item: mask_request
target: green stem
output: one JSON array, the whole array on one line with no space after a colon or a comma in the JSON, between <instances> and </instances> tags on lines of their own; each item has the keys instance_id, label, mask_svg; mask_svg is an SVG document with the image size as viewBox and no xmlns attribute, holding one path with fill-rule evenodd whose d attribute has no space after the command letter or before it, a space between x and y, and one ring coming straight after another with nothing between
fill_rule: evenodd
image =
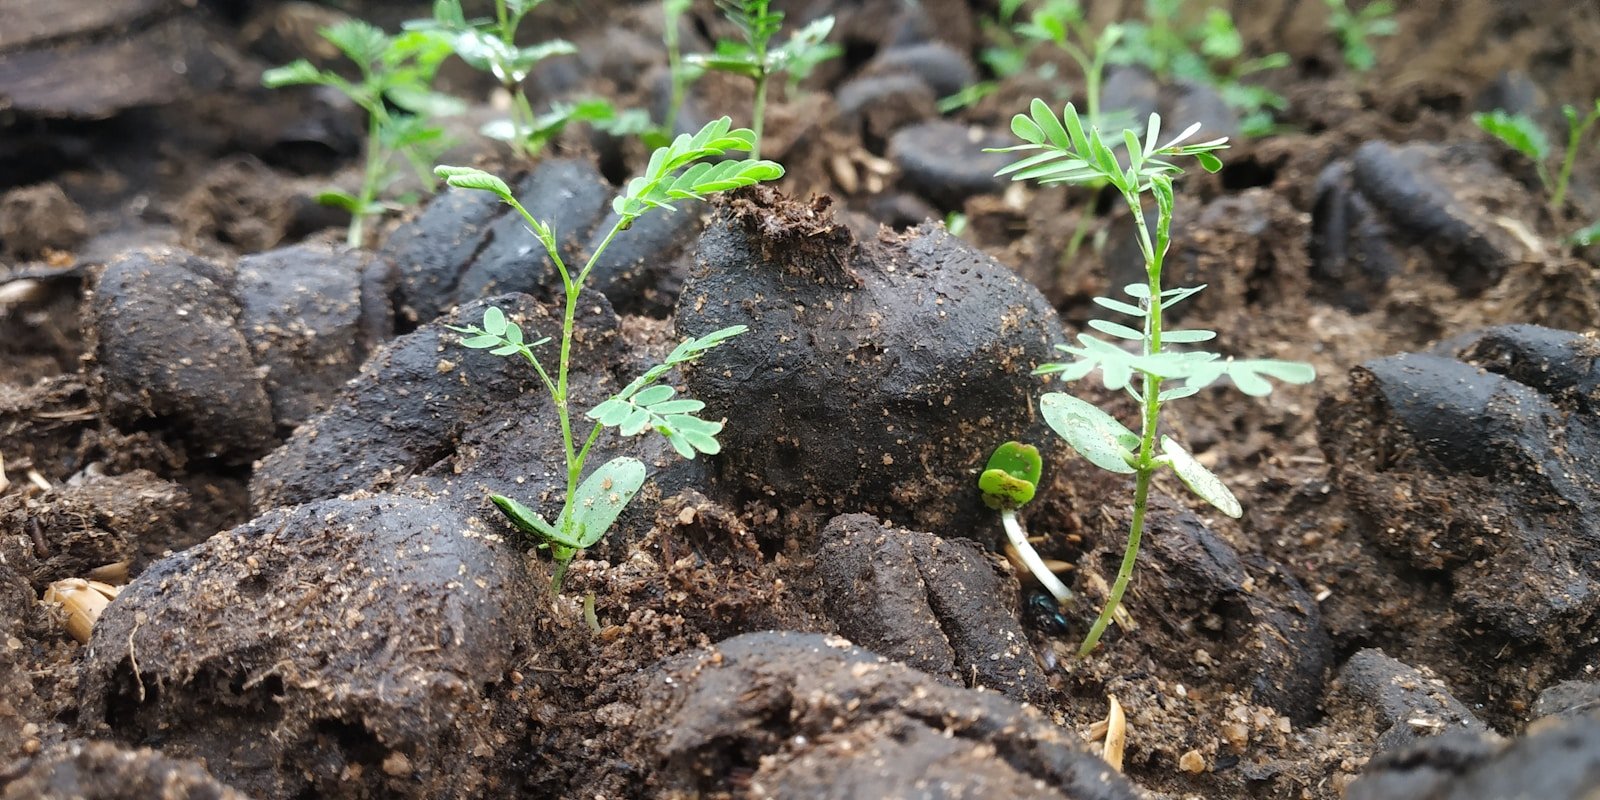
<instances>
[{"instance_id":1,"label":"green stem","mask_svg":"<svg viewBox=\"0 0 1600 800\"><path fill-rule=\"evenodd\" d=\"M511 117L513 125L514 150L524 159L531 159L537 150L531 144L536 116L522 83L516 82L506 85L512 97Z\"/></svg>"},{"instance_id":2,"label":"green stem","mask_svg":"<svg viewBox=\"0 0 1600 800\"><path fill-rule=\"evenodd\" d=\"M752 129L754 136L754 142L748 158L752 160L759 160L761 147L765 105L769 76L763 71L762 75L756 79L756 90L754 104Z\"/></svg>"},{"instance_id":3,"label":"green stem","mask_svg":"<svg viewBox=\"0 0 1600 800\"><path fill-rule=\"evenodd\" d=\"M678 16L669 14L665 22L664 32L668 53L671 90L668 110L664 124L664 133L669 140L675 136L677 119L679 115L685 92L685 83L681 61L681 55L678 38Z\"/></svg>"},{"instance_id":4,"label":"green stem","mask_svg":"<svg viewBox=\"0 0 1600 800\"><path fill-rule=\"evenodd\" d=\"M1092 196L1090 202L1081 213L1072 235L1063 253L1062 262L1063 268L1074 259L1090 229L1094 217L1093 208L1094 202Z\"/></svg>"},{"instance_id":5,"label":"green stem","mask_svg":"<svg viewBox=\"0 0 1600 800\"><path fill-rule=\"evenodd\" d=\"M1144 520L1153 470L1141 470L1137 476L1133 519L1130 525L1127 544L1119 571L1105 606L1078 650L1079 658L1086 657L1094 650L1116 611L1130 582L1139 549L1144 527Z\"/></svg>"},{"instance_id":6,"label":"green stem","mask_svg":"<svg viewBox=\"0 0 1600 800\"><path fill-rule=\"evenodd\" d=\"M583 286L596 263L618 233L632 221L632 217L621 217L591 255L577 277L573 279L554 250L550 254L559 266L565 293L561 349L553 398L555 403L562 432L568 470L567 479L567 498L575 494L590 447L598 436L599 425L592 430L581 450L576 448L572 434L568 398L568 378L578 298ZM568 515L563 518L570 524L573 517Z\"/></svg>"},{"instance_id":7,"label":"green stem","mask_svg":"<svg viewBox=\"0 0 1600 800\"><path fill-rule=\"evenodd\" d=\"M1600 117L1600 108L1586 117L1580 125L1575 120L1569 121L1569 136L1562 164L1550 200L1550 208L1553 213L1559 213L1563 207L1570 176L1574 166L1581 139L1587 131Z\"/></svg>"},{"instance_id":8,"label":"green stem","mask_svg":"<svg viewBox=\"0 0 1600 800\"><path fill-rule=\"evenodd\" d=\"M375 198L382 165L387 158L383 150L381 132L385 117L380 108L369 109L369 127L366 158L362 183L358 198L358 207L353 211L351 224L347 232L347 244L351 247L360 247L364 239L364 219Z\"/></svg>"},{"instance_id":9,"label":"green stem","mask_svg":"<svg viewBox=\"0 0 1600 800\"><path fill-rule=\"evenodd\" d=\"M1114 616L1130 583L1144 531L1151 481L1159 466L1154 453L1156 436L1159 425L1161 376L1143 372L1141 381L1142 424L1139 448L1135 464L1136 482L1133 510L1125 552L1106 604L1079 648L1078 657L1085 657L1095 649L1104 631ZM1135 217L1141 247L1146 256L1148 298L1144 334L1144 354L1153 355L1161 352L1162 274L1165 252L1170 233L1170 215L1164 211L1159 217L1156 240L1152 243L1137 192L1124 191L1124 197Z\"/></svg>"}]
</instances>

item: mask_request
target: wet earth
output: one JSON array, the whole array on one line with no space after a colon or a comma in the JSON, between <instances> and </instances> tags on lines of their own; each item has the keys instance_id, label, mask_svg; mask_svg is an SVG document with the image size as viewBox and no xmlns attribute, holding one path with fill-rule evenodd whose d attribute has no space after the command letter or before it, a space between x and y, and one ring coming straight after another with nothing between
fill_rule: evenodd
<instances>
[{"instance_id":1,"label":"wet earth","mask_svg":"<svg viewBox=\"0 0 1600 800\"><path fill-rule=\"evenodd\" d=\"M1290 100L1272 136L1234 140L1221 173L1181 179L1167 282L1209 285L1178 317L1217 331L1226 354L1311 361L1319 380L1256 399L1225 388L1170 406L1163 424L1243 501L1243 519L1225 518L1161 477L1126 617L1087 659L1073 654L1115 576L1128 523L1129 484L1071 454L1035 413L1045 380L1032 375L1141 264L1127 212L1087 189L1026 186L994 178L1010 116L1035 95L1064 103L1077 80L1070 61L1046 53L973 106L941 115L936 101L980 81L993 3L803 0L781 3L795 22L833 13L843 56L774 98L763 155L786 165L785 180L644 218L609 248L578 311L572 404L588 409L689 338L736 323L750 330L666 379L726 423L721 455L684 462L661 437L601 437L594 458L637 457L649 478L609 536L573 563L560 594L549 592L552 564L496 512L488 495L505 492L551 517L563 504L562 437L537 377L521 363L462 348L451 330L498 306L535 338L560 332L556 273L517 218L487 194L447 191L384 221L363 249L343 246L346 217L314 203L319 190L357 181L363 120L337 96L258 88L262 68L317 51L313 30L347 12L388 26L428 13L425 3L69 2L0 1L0 781L0 798L911 797L1426 799L1594 797L1600 778L1600 251L1563 244L1565 233L1600 216L1600 158L1579 158L1569 209L1550 211L1531 165L1478 130L1470 114L1501 106L1556 125L1561 104L1600 95L1600 7L1468 0L1406 3L1370 74L1346 70L1320 0L1232 3L1251 52L1287 51L1292 65L1261 78ZM590 253L611 225L609 200L648 155L640 144L574 126L530 163L461 126L447 161L494 168L536 216L554 222L567 261ZM661 13L654 3L549 3L530 19L582 51L541 64L529 84L539 102L599 93L640 109L665 103ZM998 516L982 504L974 478L994 446L1011 438L1041 445L1046 475L1024 521L1080 599L1060 610L1004 557ZM1240 120L1209 90L1123 69L1109 76L1106 100L1236 135ZM45 590L74 577L117 587L85 644L73 639ZM693 87L680 126L749 108L750 87L710 75ZM726 32L705 2L680 31L691 50ZM474 73L454 63L441 82L476 101L489 96ZM1131 422L1134 405L1085 381L1073 390ZM1103 749L1113 701L1126 722L1119 765ZM1138 2L1090 3L1097 22L1136 16Z\"/></svg>"}]
</instances>

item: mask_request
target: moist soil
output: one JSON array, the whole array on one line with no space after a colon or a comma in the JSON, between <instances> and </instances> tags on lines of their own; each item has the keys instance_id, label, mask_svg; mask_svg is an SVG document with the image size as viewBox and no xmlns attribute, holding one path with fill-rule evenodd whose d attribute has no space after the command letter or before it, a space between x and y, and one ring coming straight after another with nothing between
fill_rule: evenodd
<instances>
[{"instance_id":1,"label":"moist soil","mask_svg":"<svg viewBox=\"0 0 1600 800\"><path fill-rule=\"evenodd\" d=\"M780 2L795 23L832 12L843 54L773 100L763 154L787 166L783 181L645 219L607 251L579 313L573 408L591 408L689 337L735 323L751 330L666 379L726 421L723 454L684 462L658 437L601 436L594 458L639 457L651 476L610 536L574 562L559 595L548 590L552 566L487 501L497 491L554 515L564 492L559 431L536 376L523 364L460 348L451 330L498 305L534 338L560 333L554 270L518 221L485 195L448 192L387 218L361 250L342 246L344 219L313 201L318 190L357 181L363 120L337 96L258 88L260 70L295 57L330 58L313 31L347 13L389 26L428 13L427 3L70 2L54 17L23 0L1 0L0 131L0 797L743 797L1396 798L1583 797L1600 785L1600 483L1600 249L1564 245L1564 234L1600 216L1600 159L1580 154L1568 208L1550 211L1532 165L1480 133L1470 114L1499 106L1533 115L1559 141L1560 105L1600 96L1600 10L1586 2L1407 2L1371 73L1346 69L1321 1L1232 3L1250 53L1288 52L1292 64L1260 79L1289 99L1272 136L1234 140L1221 173L1181 178L1167 283L1209 287L1174 313L1180 325L1215 329L1224 354L1311 361L1318 380L1255 399L1226 386L1169 406L1164 428L1230 485L1247 512L1231 521L1162 477L1123 623L1086 659L1074 654L1121 560L1131 485L1074 457L1038 419L1036 396L1059 387L1029 374L1094 315L1093 299L1141 277L1131 218L1112 197L994 180L1010 116L1034 96L1065 103L1079 77L1047 48L975 105L941 116L933 102L990 75L979 63L990 2ZM599 244L613 192L649 155L640 144L574 126L529 164L475 135L487 105L455 123L448 163L479 163L505 175L535 215L555 222L569 264ZM583 53L544 63L528 82L536 103L600 92L627 106L659 110L665 99L660 13L651 3L556 3L538 10L528 27L577 42ZM1024 520L1079 598L1060 609L1000 554L1001 528L973 485L986 454L1009 438L1040 444L1047 477ZM1108 80L1106 100L1233 135L1239 122L1211 91L1123 70ZM67 577L126 584L84 645L70 638L43 591ZM680 127L749 108L750 86L712 74L693 88ZM728 31L708 3L698 3L681 30L691 50ZM1112 699L1127 718L1120 770L1100 759ZM493 100L480 75L451 62L441 81L463 97ZM1132 422L1133 403L1084 381L1071 390ZM1087 3L1096 23L1138 15L1132 1Z\"/></svg>"}]
</instances>

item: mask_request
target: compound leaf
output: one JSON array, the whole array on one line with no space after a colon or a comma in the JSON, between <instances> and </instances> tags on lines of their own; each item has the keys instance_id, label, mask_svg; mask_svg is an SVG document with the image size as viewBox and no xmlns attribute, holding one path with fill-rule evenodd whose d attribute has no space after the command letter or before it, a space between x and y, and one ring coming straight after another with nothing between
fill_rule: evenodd
<instances>
[{"instance_id":1,"label":"compound leaf","mask_svg":"<svg viewBox=\"0 0 1600 800\"><path fill-rule=\"evenodd\" d=\"M1499 108L1491 112L1473 114L1473 120L1478 126L1508 146L1516 150L1535 162L1542 162L1550 155L1551 147L1546 134L1532 118L1521 114L1510 114Z\"/></svg>"}]
</instances>

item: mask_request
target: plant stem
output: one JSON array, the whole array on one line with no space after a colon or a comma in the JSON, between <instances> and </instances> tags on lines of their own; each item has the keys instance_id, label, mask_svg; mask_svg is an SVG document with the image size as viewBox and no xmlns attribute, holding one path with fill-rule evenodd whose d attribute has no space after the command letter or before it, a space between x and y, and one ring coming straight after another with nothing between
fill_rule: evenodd
<instances>
[{"instance_id":1,"label":"plant stem","mask_svg":"<svg viewBox=\"0 0 1600 800\"><path fill-rule=\"evenodd\" d=\"M1096 647L1102 635L1115 613L1130 582L1142 538L1150 484L1154 470L1140 470L1137 475L1133 517L1128 536L1128 541L1120 568L1105 606L1077 651L1079 658L1087 657Z\"/></svg>"},{"instance_id":2,"label":"plant stem","mask_svg":"<svg viewBox=\"0 0 1600 800\"><path fill-rule=\"evenodd\" d=\"M568 402L568 377L572 342L579 295L592 269L614 238L633 218L621 217L598 246L575 278L563 267L560 271L564 286L565 298L561 347L555 388L552 398L556 406L562 432L567 466L567 497L571 498L576 491L588 453L599 432L599 425L592 430L580 452L576 447L572 434ZM550 252L551 257L559 264L563 264L555 252ZM569 515L562 519L570 525L573 518Z\"/></svg>"},{"instance_id":3,"label":"plant stem","mask_svg":"<svg viewBox=\"0 0 1600 800\"><path fill-rule=\"evenodd\" d=\"M1570 176L1573 169L1581 140L1586 132L1600 117L1600 106L1587 116L1581 124L1575 118L1569 119L1569 136L1563 160L1550 200L1549 206L1552 212L1559 213L1563 207Z\"/></svg>"},{"instance_id":4,"label":"plant stem","mask_svg":"<svg viewBox=\"0 0 1600 800\"><path fill-rule=\"evenodd\" d=\"M1032 574L1050 593L1061 606L1072 602L1073 594L1047 567L1029 542L1014 509L1002 509L1001 516L1003 526L1009 542Z\"/></svg>"},{"instance_id":5,"label":"plant stem","mask_svg":"<svg viewBox=\"0 0 1600 800\"><path fill-rule=\"evenodd\" d=\"M666 137L670 140L675 136L677 120L681 107L686 87L682 67L678 31L679 16L668 13L664 28L664 35L668 51L670 86L669 107L663 127Z\"/></svg>"},{"instance_id":6,"label":"plant stem","mask_svg":"<svg viewBox=\"0 0 1600 800\"><path fill-rule=\"evenodd\" d=\"M759 160L762 141L762 136L767 87L769 77L763 69L761 76L756 79L756 88L754 104L752 129L754 136L754 143L748 157L751 160Z\"/></svg>"},{"instance_id":7,"label":"plant stem","mask_svg":"<svg viewBox=\"0 0 1600 800\"><path fill-rule=\"evenodd\" d=\"M1084 239L1088 233L1094 217L1093 209L1094 201L1092 196L1090 202L1080 215L1071 237L1068 242L1062 256L1061 261L1063 268L1074 259L1082 245Z\"/></svg>"},{"instance_id":8,"label":"plant stem","mask_svg":"<svg viewBox=\"0 0 1600 800\"><path fill-rule=\"evenodd\" d=\"M387 159L387 155L383 151L381 132L386 116L380 107L369 109L369 127L366 158L362 183L358 198L358 206L352 213L352 220L347 232L347 244L351 247L360 247L364 239L364 219L367 211L372 205L376 195L382 166Z\"/></svg>"},{"instance_id":9,"label":"plant stem","mask_svg":"<svg viewBox=\"0 0 1600 800\"><path fill-rule=\"evenodd\" d=\"M1151 482L1158 466L1154 452L1155 440L1159 425L1161 376L1144 373L1141 382L1142 424L1139 449L1135 465L1136 479L1134 502L1128 537L1123 558L1106 604L1079 648L1078 657L1085 657L1093 651L1119 606L1131 580L1144 530ZM1161 351L1162 299L1161 275L1170 229L1170 215L1164 211L1159 217L1155 243L1151 240L1137 191L1124 191L1124 197L1135 217L1141 247L1146 257L1148 298L1144 334L1144 354L1156 355Z\"/></svg>"}]
</instances>

